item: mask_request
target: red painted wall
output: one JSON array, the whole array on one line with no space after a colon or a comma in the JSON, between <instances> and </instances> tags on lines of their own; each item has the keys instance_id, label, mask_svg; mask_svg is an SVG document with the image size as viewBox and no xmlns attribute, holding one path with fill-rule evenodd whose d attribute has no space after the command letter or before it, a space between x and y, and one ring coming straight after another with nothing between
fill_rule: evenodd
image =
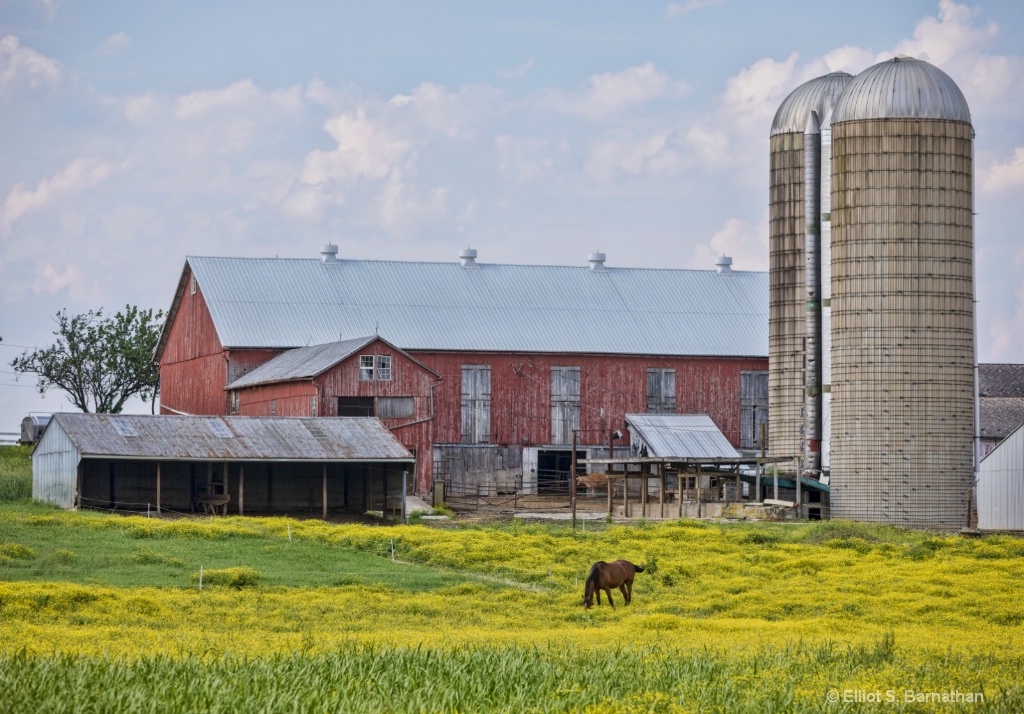
<instances>
[{"instance_id":1,"label":"red painted wall","mask_svg":"<svg viewBox=\"0 0 1024 714\"><path fill-rule=\"evenodd\" d=\"M166 407L190 414L222 415L228 412L227 394L223 391L227 372L224 352L199 287L193 295L187 285L172 323L160 365L161 387L161 414L173 413Z\"/></svg>"},{"instance_id":2,"label":"red painted wall","mask_svg":"<svg viewBox=\"0 0 1024 714\"><path fill-rule=\"evenodd\" d=\"M676 369L677 413L708 414L733 445L738 447L740 436L740 377L742 370L767 370L767 358L652 357L624 355L553 355L543 354L411 352L413 356L444 377L435 397L437 414L434 435L434 443L459 443L461 439L461 369L463 364L487 364L491 366L491 426L492 444L550 444L550 369L554 366L580 366L580 444L598 444L606 442L609 429L623 429L625 413L646 413L646 369L651 368Z\"/></svg>"}]
</instances>

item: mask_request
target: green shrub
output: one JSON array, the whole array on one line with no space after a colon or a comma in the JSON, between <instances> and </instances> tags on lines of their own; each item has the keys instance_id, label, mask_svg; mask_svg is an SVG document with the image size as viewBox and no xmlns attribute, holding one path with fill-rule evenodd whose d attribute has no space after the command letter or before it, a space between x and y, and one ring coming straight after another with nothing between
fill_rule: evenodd
<instances>
[{"instance_id":1,"label":"green shrub","mask_svg":"<svg viewBox=\"0 0 1024 714\"><path fill-rule=\"evenodd\" d=\"M31 498L32 492L32 469L30 455L32 450L32 446L0 446L0 502L7 501L27 500Z\"/></svg>"},{"instance_id":2,"label":"green shrub","mask_svg":"<svg viewBox=\"0 0 1024 714\"><path fill-rule=\"evenodd\" d=\"M202 575L202 581L204 585L215 585L235 588L254 587L258 584L259 572L252 568L243 566L219 569L203 570ZM198 584L200 579L200 573L194 573L191 577L192 581Z\"/></svg>"}]
</instances>

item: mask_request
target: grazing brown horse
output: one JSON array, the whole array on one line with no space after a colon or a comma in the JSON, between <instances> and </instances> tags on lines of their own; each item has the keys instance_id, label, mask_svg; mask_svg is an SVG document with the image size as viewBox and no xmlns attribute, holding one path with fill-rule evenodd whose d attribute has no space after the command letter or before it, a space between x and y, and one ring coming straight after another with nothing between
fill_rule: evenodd
<instances>
[{"instance_id":1,"label":"grazing brown horse","mask_svg":"<svg viewBox=\"0 0 1024 714\"><path fill-rule=\"evenodd\" d=\"M614 606L611 593L612 588L619 588L623 595L626 605L631 603L632 587L635 573L644 571L644 568L625 560L618 560L611 563L600 561L596 562L592 567L585 583L584 607L588 609L594 604L594 596L596 592L597 604L600 605L602 589L607 595L609 603L614 610Z\"/></svg>"}]
</instances>

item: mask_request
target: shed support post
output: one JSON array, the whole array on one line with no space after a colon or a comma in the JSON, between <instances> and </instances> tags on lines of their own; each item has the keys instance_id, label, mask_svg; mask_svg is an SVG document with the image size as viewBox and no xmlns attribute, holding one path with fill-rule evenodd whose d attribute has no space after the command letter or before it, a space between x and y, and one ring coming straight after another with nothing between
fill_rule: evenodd
<instances>
[{"instance_id":1,"label":"shed support post","mask_svg":"<svg viewBox=\"0 0 1024 714\"><path fill-rule=\"evenodd\" d=\"M648 486L649 472L649 465L645 468L642 464L641 469L641 495L642 519L647 517Z\"/></svg>"},{"instance_id":2,"label":"shed support post","mask_svg":"<svg viewBox=\"0 0 1024 714\"><path fill-rule=\"evenodd\" d=\"M80 460L76 468L76 485L73 503L74 508L77 509L81 508L82 502L83 472L83 464Z\"/></svg>"},{"instance_id":3,"label":"shed support post","mask_svg":"<svg viewBox=\"0 0 1024 714\"><path fill-rule=\"evenodd\" d=\"M207 496L212 496L213 472L213 461L207 463L207 485L206 490Z\"/></svg>"},{"instance_id":4,"label":"shed support post","mask_svg":"<svg viewBox=\"0 0 1024 714\"><path fill-rule=\"evenodd\" d=\"M659 508L660 518L665 519L665 512L664 503L666 483L666 470L663 464L659 469L660 478L659 479Z\"/></svg>"},{"instance_id":5,"label":"shed support post","mask_svg":"<svg viewBox=\"0 0 1024 714\"><path fill-rule=\"evenodd\" d=\"M702 464L697 465L696 485L697 507L697 517L702 518Z\"/></svg>"},{"instance_id":6,"label":"shed support post","mask_svg":"<svg viewBox=\"0 0 1024 714\"><path fill-rule=\"evenodd\" d=\"M778 464L776 461L773 465L773 475L774 489L773 498L777 501L779 497L778 490Z\"/></svg>"},{"instance_id":7,"label":"shed support post","mask_svg":"<svg viewBox=\"0 0 1024 714\"><path fill-rule=\"evenodd\" d=\"M156 464L156 509L158 517L161 513L161 464L158 460Z\"/></svg>"},{"instance_id":8,"label":"shed support post","mask_svg":"<svg viewBox=\"0 0 1024 714\"><path fill-rule=\"evenodd\" d=\"M239 476L238 499L238 511L240 516L244 515L244 462L239 464Z\"/></svg>"},{"instance_id":9,"label":"shed support post","mask_svg":"<svg viewBox=\"0 0 1024 714\"><path fill-rule=\"evenodd\" d=\"M327 465L325 462L322 467L322 519L326 521L327 517Z\"/></svg>"},{"instance_id":10,"label":"shed support post","mask_svg":"<svg viewBox=\"0 0 1024 714\"><path fill-rule=\"evenodd\" d=\"M607 483L607 508L608 516L612 516L613 512L613 501L614 481L610 472L611 470L611 464L608 464Z\"/></svg>"},{"instance_id":11,"label":"shed support post","mask_svg":"<svg viewBox=\"0 0 1024 714\"><path fill-rule=\"evenodd\" d=\"M755 480L755 489L754 502L762 502L761 491L761 481L763 466L760 462L757 466Z\"/></svg>"}]
</instances>

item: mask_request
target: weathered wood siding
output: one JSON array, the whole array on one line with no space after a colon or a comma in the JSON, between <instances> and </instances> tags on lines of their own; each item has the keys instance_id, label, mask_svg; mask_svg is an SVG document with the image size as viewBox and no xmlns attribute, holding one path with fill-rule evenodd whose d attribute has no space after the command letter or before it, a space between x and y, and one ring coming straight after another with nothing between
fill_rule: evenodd
<instances>
[{"instance_id":1,"label":"weathered wood siding","mask_svg":"<svg viewBox=\"0 0 1024 714\"><path fill-rule=\"evenodd\" d=\"M580 367L580 444L599 444L606 441L608 430L623 428L625 413L647 412L647 368L675 369L676 412L708 414L734 446L738 446L740 438L741 374L743 370L766 370L768 361L762 358L703 358L602 355L528 355L497 353L455 353L415 352L413 356L444 377L435 394L436 412L434 438L435 444L457 444L462 442L462 365L490 365L491 383L491 443L527 445L551 443L551 371L553 367Z\"/></svg>"},{"instance_id":2,"label":"weathered wood siding","mask_svg":"<svg viewBox=\"0 0 1024 714\"><path fill-rule=\"evenodd\" d=\"M168 337L167 344L162 354L160 367L161 387L161 413L174 413L166 408L189 414L223 415L228 413L229 403L224 389L227 373L224 352L202 294L202 286L197 286L195 293L186 287Z\"/></svg>"}]
</instances>

